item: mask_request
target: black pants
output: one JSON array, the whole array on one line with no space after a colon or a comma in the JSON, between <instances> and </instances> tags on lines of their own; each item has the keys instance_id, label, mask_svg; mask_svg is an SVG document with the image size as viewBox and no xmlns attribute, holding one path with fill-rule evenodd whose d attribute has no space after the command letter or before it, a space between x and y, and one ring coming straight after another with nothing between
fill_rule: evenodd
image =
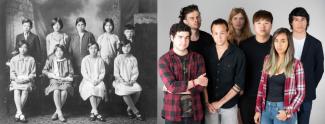
<instances>
[{"instance_id":1,"label":"black pants","mask_svg":"<svg viewBox=\"0 0 325 124\"><path fill-rule=\"evenodd\" d=\"M256 101L256 97L252 96L242 96L240 99L239 105L241 117L243 124L255 124L254 121L255 109Z\"/></svg>"},{"instance_id":2,"label":"black pants","mask_svg":"<svg viewBox=\"0 0 325 124\"><path fill-rule=\"evenodd\" d=\"M298 111L298 124L309 124L310 117L312 106L312 101L304 101L300 107L300 111Z\"/></svg>"},{"instance_id":3,"label":"black pants","mask_svg":"<svg viewBox=\"0 0 325 124\"><path fill-rule=\"evenodd\" d=\"M174 122L165 120L165 124L201 124L201 122L199 121L194 121L192 117L185 117L187 118L182 118L182 121L180 122Z\"/></svg>"}]
</instances>

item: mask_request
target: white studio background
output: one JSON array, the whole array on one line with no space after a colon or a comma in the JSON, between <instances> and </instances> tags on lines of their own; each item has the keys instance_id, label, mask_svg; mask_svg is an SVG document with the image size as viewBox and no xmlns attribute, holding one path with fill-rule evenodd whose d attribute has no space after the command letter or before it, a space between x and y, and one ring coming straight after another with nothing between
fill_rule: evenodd
<instances>
[{"instance_id":1,"label":"white studio background","mask_svg":"<svg viewBox=\"0 0 325 124\"><path fill-rule=\"evenodd\" d=\"M273 14L273 26L271 34L279 27L283 27L290 28L288 18L289 13L296 7L304 7L310 15L310 23L309 27L307 31L309 33L321 41L323 45L323 50L325 47L325 24L324 22L325 18L325 14L322 13L325 12L325 1L319 0L310 0L306 1L300 0L227 0L225 1L219 0L163 0L158 0L158 55L157 60L161 56L168 51L170 42L169 37L169 29L171 25L179 21L178 16L181 8L191 4L197 4L201 13L202 21L201 30L205 31L210 33L210 25L212 21L218 18L222 18L227 20L230 12L232 8L236 7L240 7L244 8L248 16L250 23L251 28L254 34L252 23L252 17L255 12L261 9L269 11ZM317 89L317 97L315 101L314 99L310 123L313 124L320 124L325 122L324 114L325 106L325 95L321 95L321 91L325 91L325 80L324 75ZM158 103L157 109L158 123L159 124L165 123L161 116L163 94L161 90L163 84L158 73L157 97Z\"/></svg>"}]
</instances>

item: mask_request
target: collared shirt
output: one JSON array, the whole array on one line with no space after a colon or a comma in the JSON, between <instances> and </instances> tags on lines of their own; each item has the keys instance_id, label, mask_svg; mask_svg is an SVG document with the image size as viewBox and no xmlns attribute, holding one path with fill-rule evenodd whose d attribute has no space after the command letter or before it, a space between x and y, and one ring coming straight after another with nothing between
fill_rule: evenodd
<instances>
[{"instance_id":1,"label":"collared shirt","mask_svg":"<svg viewBox=\"0 0 325 124\"><path fill-rule=\"evenodd\" d=\"M189 52L184 58L187 62L186 67L187 65L187 78L184 77L183 72L182 63L180 57L172 49L168 52L159 58L159 73L162 80L165 86L169 92L164 92L164 103L162 113L163 118L169 121L179 122L182 120L181 103L181 98L182 94L177 94L188 91L187 89L189 80L192 80L197 78L205 72L205 66L203 57L199 53L189 51ZM203 118L203 112L200 94L203 91L204 87L197 85L190 89L192 102L193 119L196 121L201 121Z\"/></svg>"},{"instance_id":2,"label":"collared shirt","mask_svg":"<svg viewBox=\"0 0 325 124\"><path fill-rule=\"evenodd\" d=\"M305 86L304 71L301 63L299 60L295 59L293 64L294 64L293 68L294 68L293 74L289 76L286 76L285 80L284 93L284 106L287 111L291 113L293 112L297 112L299 109L304 99L305 95ZM261 112L265 110L266 99L267 93L267 78L268 76L267 72L263 71L262 72L260 83L258 90L256 101L256 106L255 111L257 112ZM264 65L268 60L270 56L266 56L264 61Z\"/></svg>"},{"instance_id":3,"label":"collared shirt","mask_svg":"<svg viewBox=\"0 0 325 124\"><path fill-rule=\"evenodd\" d=\"M24 32L24 36L25 40L27 40L29 33L30 32Z\"/></svg>"},{"instance_id":4,"label":"collared shirt","mask_svg":"<svg viewBox=\"0 0 325 124\"><path fill-rule=\"evenodd\" d=\"M80 39L79 37L79 41L80 47L79 45L80 49L79 49L81 52L82 48L82 39L85 33L83 32L78 32Z\"/></svg>"},{"instance_id":5,"label":"collared shirt","mask_svg":"<svg viewBox=\"0 0 325 124\"><path fill-rule=\"evenodd\" d=\"M207 74L209 81L207 88L208 92L209 102L213 102L217 101L221 99L231 90L233 86L237 86L241 89L243 89L244 84L245 80L245 57L243 52L236 46L230 43L227 49L219 59L215 45L212 46L206 49L205 54L207 58L206 60ZM222 108L230 108L237 104L239 99L239 95L237 95L234 97L222 106Z\"/></svg>"}]
</instances>

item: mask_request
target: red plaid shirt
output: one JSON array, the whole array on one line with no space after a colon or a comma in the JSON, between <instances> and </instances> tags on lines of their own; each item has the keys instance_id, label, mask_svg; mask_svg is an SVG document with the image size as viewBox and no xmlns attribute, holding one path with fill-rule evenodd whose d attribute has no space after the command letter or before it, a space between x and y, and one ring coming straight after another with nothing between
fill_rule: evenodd
<instances>
[{"instance_id":1,"label":"red plaid shirt","mask_svg":"<svg viewBox=\"0 0 325 124\"><path fill-rule=\"evenodd\" d=\"M186 80L183 74L182 63L180 58L172 49L168 52L159 58L159 73L162 80L167 89L167 90L172 93L164 92L164 98L163 102L164 102L162 113L162 117L167 120L177 122L181 121L182 117L181 105L180 104L182 94L176 94L187 91L188 81L195 79L202 74L206 72L203 58L199 53L189 51L189 52L185 57L187 69L188 74ZM198 85L188 90L191 92L192 102L193 119L196 121L201 121L203 118L203 111L201 101L200 93L203 91L204 87Z\"/></svg>"},{"instance_id":2,"label":"red plaid shirt","mask_svg":"<svg viewBox=\"0 0 325 124\"><path fill-rule=\"evenodd\" d=\"M284 93L284 106L286 110L290 113L292 113L297 112L304 99L305 95L305 85L304 72L302 64L299 60L294 60L294 74L288 77L286 76L285 82ZM266 71L262 71L260 82L257 95L256 102L256 106L255 111L258 112L262 112L264 109L265 111L267 85L267 79L268 75ZM269 56L265 56L264 64L269 58Z\"/></svg>"}]
</instances>

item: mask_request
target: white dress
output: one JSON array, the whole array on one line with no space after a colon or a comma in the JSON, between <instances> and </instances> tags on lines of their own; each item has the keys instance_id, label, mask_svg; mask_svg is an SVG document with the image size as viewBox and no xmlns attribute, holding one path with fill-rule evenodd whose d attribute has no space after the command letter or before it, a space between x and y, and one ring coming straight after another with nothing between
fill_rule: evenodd
<instances>
[{"instance_id":1,"label":"white dress","mask_svg":"<svg viewBox=\"0 0 325 124\"><path fill-rule=\"evenodd\" d=\"M80 94L83 100L87 100L90 96L96 96L101 98L104 99L106 98L106 90L104 82L102 81L104 78L105 74L105 70L104 61L99 57L93 58L88 55L84 57L81 64L81 73L83 77L83 78L80 84L79 89ZM96 80L100 80L100 82L98 85L94 86L93 81L95 81Z\"/></svg>"},{"instance_id":2,"label":"white dress","mask_svg":"<svg viewBox=\"0 0 325 124\"><path fill-rule=\"evenodd\" d=\"M15 55L10 61L10 76L11 82L9 88L10 91L15 90L21 90L32 91L32 84L36 75L36 66L34 58L30 56L25 56ZM29 80L29 81L22 84L15 82L18 80Z\"/></svg>"},{"instance_id":3,"label":"white dress","mask_svg":"<svg viewBox=\"0 0 325 124\"><path fill-rule=\"evenodd\" d=\"M118 96L129 95L138 92L142 91L142 89L141 87L136 81L138 77L139 73L138 69L137 60L133 55L131 55L121 54L117 56L114 61L114 73L115 81L113 82L113 86L115 89L115 94L120 95ZM133 82L133 85L129 85L132 84Z\"/></svg>"}]
</instances>

